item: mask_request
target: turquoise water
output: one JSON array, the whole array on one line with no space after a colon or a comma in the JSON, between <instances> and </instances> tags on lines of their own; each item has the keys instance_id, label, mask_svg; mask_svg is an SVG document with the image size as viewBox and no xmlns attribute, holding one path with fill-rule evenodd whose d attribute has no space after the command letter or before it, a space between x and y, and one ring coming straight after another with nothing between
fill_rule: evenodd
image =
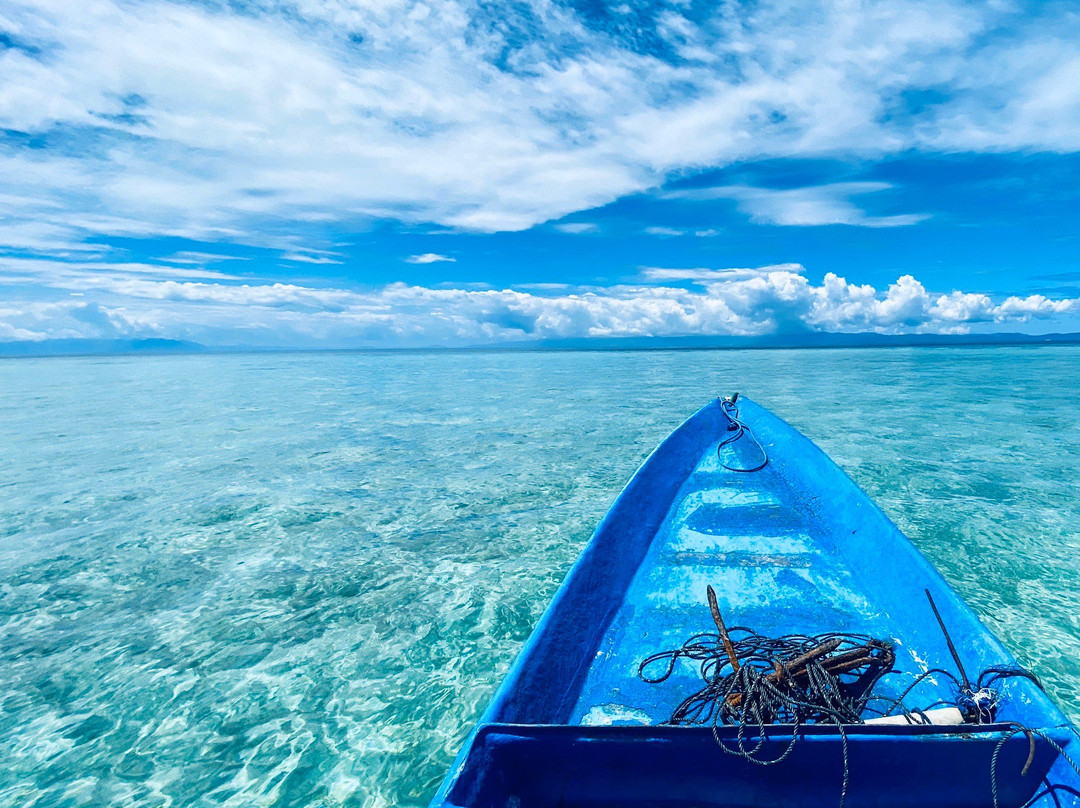
<instances>
[{"instance_id":1,"label":"turquoise water","mask_svg":"<svg viewBox=\"0 0 1080 808\"><path fill-rule=\"evenodd\" d=\"M1042 347L794 351L404 355L318 354L0 360L0 761L0 806L418 806L426 804L465 735L602 514L645 455L686 416L717 394L739 389L779 413L815 440L871 494L1047 687L1074 720L1080 719L1080 404L1077 395L1080 348Z\"/></svg>"}]
</instances>

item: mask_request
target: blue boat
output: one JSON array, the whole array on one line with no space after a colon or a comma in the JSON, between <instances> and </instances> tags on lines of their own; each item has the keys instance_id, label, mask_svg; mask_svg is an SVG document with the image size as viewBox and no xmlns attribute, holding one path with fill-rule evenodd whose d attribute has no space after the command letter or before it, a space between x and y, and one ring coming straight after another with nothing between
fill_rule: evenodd
<instances>
[{"instance_id":1,"label":"blue boat","mask_svg":"<svg viewBox=\"0 0 1080 808\"><path fill-rule=\"evenodd\" d=\"M468 739L431 805L475 808L822 806L1051 806L1080 804L1080 778L1070 762L1079 744L1075 729L1033 680L1007 673L1017 662L899 530L827 456L799 432L750 400L716 399L688 419L650 455L606 514ZM720 649L720 613L736 639L746 627L765 637L859 633L883 640L891 650L891 671L877 680L863 719L887 710L900 716L889 721L784 724L758 727L711 721L672 723L673 714L710 676L679 654L658 658L659 675L643 662L709 632ZM952 704L965 722L944 726L926 722L931 711L946 712ZM959 703L977 689L996 703L982 712ZM958 693L961 666L981 683ZM706 594L715 591L715 621Z\"/></svg>"}]
</instances>

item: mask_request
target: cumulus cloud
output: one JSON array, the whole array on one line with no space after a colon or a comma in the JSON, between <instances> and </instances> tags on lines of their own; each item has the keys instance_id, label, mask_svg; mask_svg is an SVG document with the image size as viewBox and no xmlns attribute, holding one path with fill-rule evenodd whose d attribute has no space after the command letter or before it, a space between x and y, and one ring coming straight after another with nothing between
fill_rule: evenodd
<instances>
[{"instance_id":1,"label":"cumulus cloud","mask_svg":"<svg viewBox=\"0 0 1080 808\"><path fill-rule=\"evenodd\" d=\"M73 266L63 272L39 273L39 283L53 292L54 300L0 305L0 339L42 339L59 337L150 336L190 339L210 344L312 347L382 347L455 346L531 340L624 336L757 335L814 331L896 333L964 333L976 324L1024 324L1039 320L1051 324L1080 312L1080 298L1051 299L1038 295L997 300L986 294L956 290L933 293L912 275L904 275L883 289L852 283L831 272L815 284L800 264L753 268L721 269L646 269L643 283L610 287L535 286L516 289L434 288L396 283L371 291L277 283L260 284L208 279L180 280L147 272L83 271ZM676 280L687 286L667 285Z\"/></svg>"},{"instance_id":2,"label":"cumulus cloud","mask_svg":"<svg viewBox=\"0 0 1080 808\"><path fill-rule=\"evenodd\" d=\"M929 0L660 4L602 17L542 0L495 6L463 0L364 2L360 0L252 0L234 3L122 2L117 0L10 0L0 23L13 46L0 53L0 127L6 132L0 154L0 246L21 250L79 251L95 236L168 235L265 245L266 221L341 222L387 218L484 231L521 229L657 187L672 175L768 157L878 157L911 149L937 151L1080 150L1080 19L1065 5ZM781 224L843 223L876 226L909 225L919 213L868 217L849 199L855 188L801 192L735 188L731 196L755 219Z\"/></svg>"}]
</instances>

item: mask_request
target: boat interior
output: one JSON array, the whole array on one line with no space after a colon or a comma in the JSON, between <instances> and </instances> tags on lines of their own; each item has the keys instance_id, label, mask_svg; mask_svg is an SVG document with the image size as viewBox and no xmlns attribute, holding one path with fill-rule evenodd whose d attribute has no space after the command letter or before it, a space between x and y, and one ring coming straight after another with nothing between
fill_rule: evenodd
<instances>
[{"instance_id":1,"label":"boat interior","mask_svg":"<svg viewBox=\"0 0 1080 808\"><path fill-rule=\"evenodd\" d=\"M543 808L559 806L944 805L1019 806L1040 795L1067 805L1078 801L1076 776L1061 755L1078 744L1068 721L1035 684L1019 677L1000 681L1001 701L993 724L957 726L779 725L762 732L734 726L672 726L667 723L678 704L703 685L698 666L680 659L665 681L651 684L640 675L642 663L652 654L678 648L694 635L715 631L705 592L710 585L732 634L744 627L765 636L858 632L890 643L895 651L894 670L877 684L867 710L884 709L921 675L933 669L957 670L925 592L931 593L967 671L1017 663L926 560L855 484L806 437L745 397L739 400L739 422L749 430L732 441L736 425L719 399L692 416L653 452L616 501L576 563L482 718L434 804L479 808ZM954 678L932 674L905 697L905 706L927 709L956 699ZM754 748L758 763L723 751L741 744ZM1018 725L1040 729L1038 734L1019 732Z\"/></svg>"}]
</instances>

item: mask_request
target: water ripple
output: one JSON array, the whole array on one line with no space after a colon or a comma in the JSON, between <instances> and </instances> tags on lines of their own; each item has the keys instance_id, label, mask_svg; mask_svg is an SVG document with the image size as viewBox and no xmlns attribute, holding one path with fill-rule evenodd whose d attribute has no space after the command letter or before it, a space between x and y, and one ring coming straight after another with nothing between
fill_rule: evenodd
<instances>
[{"instance_id":1,"label":"water ripple","mask_svg":"<svg viewBox=\"0 0 1080 808\"><path fill-rule=\"evenodd\" d=\"M1073 481L1080 477L1080 407L1074 392L1080 349L1040 348L448 355L305 355L23 360L0 361L0 752L0 807L17 806L421 806L430 797L467 732L606 508L649 450L686 416L717 393L742 389L810 435L864 486L1045 684L1074 719L1080 718L1080 508Z\"/></svg>"}]
</instances>

